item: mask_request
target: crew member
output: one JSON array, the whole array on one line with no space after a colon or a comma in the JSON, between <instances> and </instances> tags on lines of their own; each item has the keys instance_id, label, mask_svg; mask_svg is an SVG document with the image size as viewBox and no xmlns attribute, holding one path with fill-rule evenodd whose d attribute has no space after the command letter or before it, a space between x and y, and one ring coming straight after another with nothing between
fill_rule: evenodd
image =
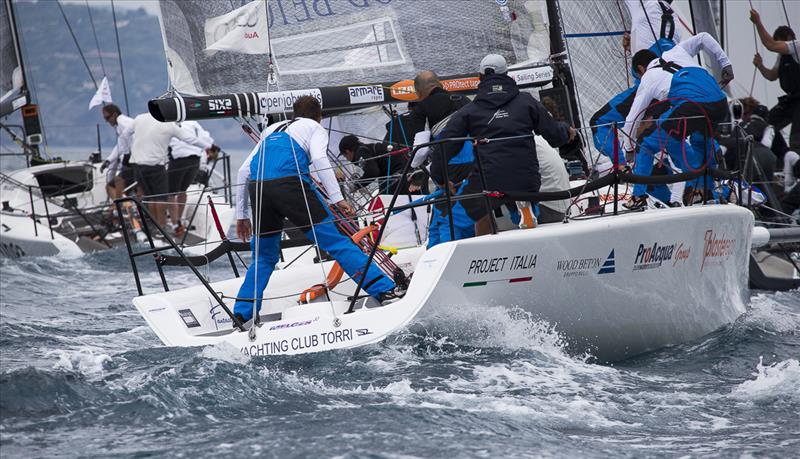
<instances>
[{"instance_id":1,"label":"crew member","mask_svg":"<svg viewBox=\"0 0 800 459\"><path fill-rule=\"evenodd\" d=\"M621 141L626 152L633 152L633 138L637 138L639 149L634 170L637 175L651 175L655 154L665 149L674 164L683 171L696 171L705 165L714 166L714 128L728 116L728 107L726 97L713 77L704 69L699 66L694 58L703 48L711 53L717 60L722 70L722 86L733 80L732 66L727 56L716 41L708 34L704 32L685 40L658 58L651 50L640 50L633 58L633 66L646 68L626 121ZM646 184L635 184L631 206L642 207L646 200ZM639 135L639 122L643 116L653 117L655 121L647 121ZM687 148L684 142L688 137L692 148Z\"/></svg>"},{"instance_id":2,"label":"crew member","mask_svg":"<svg viewBox=\"0 0 800 459\"><path fill-rule=\"evenodd\" d=\"M475 153L477 160L470 175L456 192L460 195L480 193L484 190L479 165L483 168L487 189L508 192L539 192L541 180L533 132L542 135L551 145L558 147L573 139L576 133L575 129L564 123L556 122L542 104L527 92L520 92L514 80L507 75L507 65L504 56L489 53L481 62L478 93L474 101L453 114L441 135L442 139L467 136L479 139L496 139L519 136L519 138L492 141L479 146ZM457 201L452 207L455 227L466 228L480 222L476 227L476 234L485 234L490 227L489 212L484 197ZM432 152L432 176L436 182L446 186L454 186L443 182L442 161L436 157L444 153L448 159L457 152L445 151L440 153ZM505 199L490 198L489 207L494 209L509 201Z\"/></svg>"},{"instance_id":3,"label":"crew member","mask_svg":"<svg viewBox=\"0 0 800 459\"><path fill-rule=\"evenodd\" d=\"M167 168L171 206L170 216L175 227L175 233L181 235L185 229L182 218L187 197L185 192L190 184L194 182L199 170L201 162L201 157L206 157L207 153L203 149L187 143L174 137L169 144L169 160ZM185 129L191 130L196 138L201 138L207 142L213 144L214 140L209 133L197 121L185 121L180 124Z\"/></svg>"},{"instance_id":4,"label":"crew member","mask_svg":"<svg viewBox=\"0 0 800 459\"><path fill-rule=\"evenodd\" d=\"M757 11L753 9L750 13L750 19L756 26L762 44L770 51L779 53L780 57L771 69L765 68L761 55L756 53L753 62L763 76L770 81L779 80L781 89L787 94L780 97L778 104L769 111L769 123L779 131L791 123L790 140L789 144L792 150L800 152L800 42L791 28L787 26L779 26L771 37L766 30Z\"/></svg>"},{"instance_id":5,"label":"crew member","mask_svg":"<svg viewBox=\"0 0 800 459\"><path fill-rule=\"evenodd\" d=\"M431 71L422 71L416 75L414 82L415 90L420 100L412 112L420 124L431 127L430 129L417 134L414 142L415 146L439 138L451 115L470 101L460 95L450 93L444 89L437 75ZM437 144L430 148L425 147L418 149L410 166L415 169L421 166L427 159L432 149L452 150L456 154L451 156L447 166L449 180L458 186L470 173L474 159L471 142L455 143ZM449 220L446 216L446 203L433 204L431 219L428 230L428 248L450 240ZM427 169L420 169L416 181L412 180L411 186L421 188L428 180ZM474 236L474 226L461 229L453 228L458 233L457 240Z\"/></svg>"},{"instance_id":6,"label":"crew member","mask_svg":"<svg viewBox=\"0 0 800 459\"><path fill-rule=\"evenodd\" d=\"M560 156L558 150L549 145L545 139L540 136L536 136L535 141L541 179L540 192L556 192L566 190L570 188L569 174L566 168L564 161ZM541 224L557 222L563 221L570 204L570 199L560 200L542 201L538 206L537 222Z\"/></svg>"},{"instance_id":7,"label":"crew member","mask_svg":"<svg viewBox=\"0 0 800 459\"><path fill-rule=\"evenodd\" d=\"M168 191L168 178L165 166L168 159L168 146L172 138L178 138L189 144L206 149L213 150L218 148L206 139L196 137L192 132L172 122L164 123L159 122L148 113L144 113L135 117L132 126L126 129L119 138L120 148L123 153L130 152L130 163L133 167L136 179L149 200L148 207L153 215L156 222L163 227L166 223L166 205L163 201Z\"/></svg>"},{"instance_id":8,"label":"crew member","mask_svg":"<svg viewBox=\"0 0 800 459\"><path fill-rule=\"evenodd\" d=\"M128 166L129 154L122 155L119 148L119 140L112 150L109 156L101 165L101 173L107 168L106 179L106 188L109 198L113 200L122 197L124 188L134 182L133 173L132 168ZM123 114L117 105L109 104L102 107L102 114L105 121L114 128L118 139L125 130L132 126L133 119Z\"/></svg>"},{"instance_id":9,"label":"crew member","mask_svg":"<svg viewBox=\"0 0 800 459\"><path fill-rule=\"evenodd\" d=\"M632 55L643 49L651 49L659 55L671 48L677 43L681 41L680 31L676 28L674 18L675 14L671 6L673 0L625 0L625 4L628 9L631 19L631 31L623 36L623 48ZM659 53L652 48L660 49Z\"/></svg>"},{"instance_id":10,"label":"crew member","mask_svg":"<svg viewBox=\"0 0 800 459\"><path fill-rule=\"evenodd\" d=\"M641 3L637 0L625 0L630 13L633 38L628 33L622 43L628 53L632 41L634 52L647 48L658 56L673 48L680 35L675 27L672 10L667 1L649 0ZM590 124L594 146L613 163L616 157L619 167L623 168L627 165L624 150L618 148L615 155L614 132L614 123L617 123L617 128L621 128L625 119L628 115L637 91L644 68L631 66L633 85L615 96L592 116ZM660 185L647 190L663 201L669 201L670 193L666 186ZM669 171L666 167L662 167L665 173Z\"/></svg>"},{"instance_id":11,"label":"crew member","mask_svg":"<svg viewBox=\"0 0 800 459\"><path fill-rule=\"evenodd\" d=\"M784 179L784 191L785 193L781 202L784 211L788 214L793 215L800 206L800 155L793 151L789 151L785 154L783 171ZM800 222L800 219L795 217L795 221Z\"/></svg>"},{"instance_id":12,"label":"crew member","mask_svg":"<svg viewBox=\"0 0 800 459\"><path fill-rule=\"evenodd\" d=\"M363 144L357 136L351 134L340 139L339 148L340 153L350 162L360 166L364 173L354 184L360 188L366 187L374 181L378 183L380 192L384 194L392 194L395 188L401 181L395 176L403 171L405 164L405 155L391 155L387 144L383 143Z\"/></svg>"},{"instance_id":13,"label":"crew member","mask_svg":"<svg viewBox=\"0 0 800 459\"><path fill-rule=\"evenodd\" d=\"M321 125L321 106L313 96L301 96L293 104L294 120L271 124L262 134L261 140L239 169L236 207L237 219L237 235L244 241L248 240L252 232L247 198L251 200L257 233L251 242L253 261L247 271L233 312L240 321L251 320L253 312L252 298L256 298L256 309L260 310L263 293L280 255L280 241L284 218L301 228L309 239L318 243L319 247L335 258L354 281L359 282L368 257L347 237L340 233L333 222L334 218L310 178L310 163L330 200L345 214L352 215L354 210L343 197L327 156L328 134ZM371 295L381 301L397 298L402 293L374 262L367 270L363 288Z\"/></svg>"}]
</instances>

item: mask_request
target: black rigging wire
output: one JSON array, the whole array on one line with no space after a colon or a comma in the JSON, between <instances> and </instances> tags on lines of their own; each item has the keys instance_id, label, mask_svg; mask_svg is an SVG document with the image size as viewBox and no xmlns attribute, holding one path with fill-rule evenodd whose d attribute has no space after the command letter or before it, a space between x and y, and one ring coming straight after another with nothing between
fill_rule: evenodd
<instances>
[{"instance_id":1,"label":"black rigging wire","mask_svg":"<svg viewBox=\"0 0 800 459\"><path fill-rule=\"evenodd\" d=\"M124 95L126 112L129 117L130 115L127 90L125 79L125 76L121 50L116 15L115 11L114 0L111 0L111 7L117 46L119 64Z\"/></svg>"},{"instance_id":2,"label":"black rigging wire","mask_svg":"<svg viewBox=\"0 0 800 459\"><path fill-rule=\"evenodd\" d=\"M97 50L97 55L100 62L101 67L103 76L105 77L107 76L105 68L101 50L97 36L96 29L94 23L92 14L91 9L89 6L88 0L85 1L86 6L93 35Z\"/></svg>"},{"instance_id":3,"label":"black rigging wire","mask_svg":"<svg viewBox=\"0 0 800 459\"><path fill-rule=\"evenodd\" d=\"M789 18L785 4L785 0L781 0L781 3L782 7L785 17L786 21L786 25L791 28L791 26Z\"/></svg>"},{"instance_id":4,"label":"black rigging wire","mask_svg":"<svg viewBox=\"0 0 800 459\"><path fill-rule=\"evenodd\" d=\"M93 75L87 61L74 33L70 23L65 13L60 0L56 0L56 2L68 29L69 32L78 50L79 54L88 73L94 85L95 89L97 89L98 85L96 80Z\"/></svg>"},{"instance_id":5,"label":"black rigging wire","mask_svg":"<svg viewBox=\"0 0 800 459\"><path fill-rule=\"evenodd\" d=\"M644 5L643 0L639 0L640 6L641 4L642 11L647 21L660 55L664 52L659 41L659 36L656 34L650 18Z\"/></svg>"}]
</instances>

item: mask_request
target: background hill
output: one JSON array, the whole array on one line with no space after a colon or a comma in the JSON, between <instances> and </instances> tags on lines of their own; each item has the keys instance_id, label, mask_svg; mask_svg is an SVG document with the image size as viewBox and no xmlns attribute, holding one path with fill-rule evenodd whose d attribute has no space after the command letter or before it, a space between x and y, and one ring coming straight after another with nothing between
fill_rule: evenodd
<instances>
[{"instance_id":1,"label":"background hill","mask_svg":"<svg viewBox=\"0 0 800 459\"><path fill-rule=\"evenodd\" d=\"M56 2L52 1L15 2L18 29L23 47L25 68L34 101L39 104L42 121L50 154L58 155L61 147L96 149L96 127L99 123L104 156L108 154L116 141L114 130L103 121L99 106L88 111L88 104L96 89L83 63ZM144 11L118 8L116 12L131 116L146 111L147 100L162 94L169 88L160 29L157 17ZM91 12L100 48L99 56L86 5L66 3L63 8L94 76L99 85L105 71L109 79L114 102L126 111L121 75L111 10L107 7L92 7ZM218 144L227 149L248 149L253 145L244 135L237 123L230 119L203 123L211 132ZM7 136L2 134L3 152L13 148ZM10 124L21 124L20 116L16 114L8 119Z\"/></svg>"}]
</instances>

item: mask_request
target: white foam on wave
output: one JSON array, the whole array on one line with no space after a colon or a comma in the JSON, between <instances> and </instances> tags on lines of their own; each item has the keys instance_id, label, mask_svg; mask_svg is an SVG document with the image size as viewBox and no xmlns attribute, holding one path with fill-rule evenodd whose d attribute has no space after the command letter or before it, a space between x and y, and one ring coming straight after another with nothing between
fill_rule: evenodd
<instances>
[{"instance_id":1,"label":"white foam on wave","mask_svg":"<svg viewBox=\"0 0 800 459\"><path fill-rule=\"evenodd\" d=\"M528 312L516 307L490 306L438 305L425 311L418 317L417 321L432 328L439 330L455 343L481 347L497 347L509 350L524 349L538 351L548 355L560 358L566 356L564 338L560 335L555 327L541 320L537 320Z\"/></svg>"},{"instance_id":2,"label":"white foam on wave","mask_svg":"<svg viewBox=\"0 0 800 459\"><path fill-rule=\"evenodd\" d=\"M93 377L101 375L105 373L105 365L111 362L113 358L109 355L89 348L74 350L54 350L46 353L46 357L55 357L57 360L53 367L54 369L80 373L86 376Z\"/></svg>"},{"instance_id":3,"label":"white foam on wave","mask_svg":"<svg viewBox=\"0 0 800 459\"><path fill-rule=\"evenodd\" d=\"M754 295L751 299L750 303L750 307L742 319L742 323L747 326L757 327L769 332L778 333L783 333L800 332L800 313L795 312L784 304L790 302L797 302L797 292L779 292L777 293L763 293Z\"/></svg>"},{"instance_id":4,"label":"white foam on wave","mask_svg":"<svg viewBox=\"0 0 800 459\"><path fill-rule=\"evenodd\" d=\"M793 400L800 401L800 362L794 359L790 359L768 365L763 365L763 357L760 357L754 374L755 379L745 381L735 387L731 393L732 398L756 403L761 402L770 402L775 400L788 398Z\"/></svg>"},{"instance_id":5,"label":"white foam on wave","mask_svg":"<svg viewBox=\"0 0 800 459\"><path fill-rule=\"evenodd\" d=\"M203 347L201 354L202 357L209 359L228 363L239 364L246 364L250 361L250 357L244 354L235 346L226 342L222 342L217 344Z\"/></svg>"},{"instance_id":6,"label":"white foam on wave","mask_svg":"<svg viewBox=\"0 0 800 459\"><path fill-rule=\"evenodd\" d=\"M394 381L352 386L332 383L303 374L262 369L261 376L271 379L291 391L312 392L336 400L327 402L324 407L329 409L387 403L433 410L454 410L533 419L544 424L555 423L568 428L611 428L636 424L625 419L625 408L611 395L614 390L634 383L629 376L615 368L587 363L585 356L570 356L565 349L562 337L549 324L533 319L530 314L515 308L491 307L454 307L437 309L422 315L395 343L389 342L378 354L359 364L379 375L378 379L385 381L385 377L399 378ZM433 364L437 370L417 383L412 375L403 375L405 369ZM483 355L487 352L503 354L503 363L485 363Z\"/></svg>"}]
</instances>

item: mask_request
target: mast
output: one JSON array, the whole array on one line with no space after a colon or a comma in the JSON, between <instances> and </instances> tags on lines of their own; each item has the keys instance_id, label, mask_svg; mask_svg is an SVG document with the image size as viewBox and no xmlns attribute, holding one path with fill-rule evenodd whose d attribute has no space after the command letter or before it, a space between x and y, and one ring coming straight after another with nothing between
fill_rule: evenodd
<instances>
[{"instance_id":1,"label":"mast","mask_svg":"<svg viewBox=\"0 0 800 459\"><path fill-rule=\"evenodd\" d=\"M557 0L546 0L549 27L550 49L552 65L554 70L553 83L553 88L566 88L568 99L569 119L563 121L569 122L576 128L580 127L574 81L569 64L560 17Z\"/></svg>"},{"instance_id":2,"label":"mast","mask_svg":"<svg viewBox=\"0 0 800 459\"><path fill-rule=\"evenodd\" d=\"M25 140L23 148L29 151L33 157L39 157L38 145L42 142L41 126L39 121L38 108L35 104L30 104L30 93L27 86L27 81L21 48L13 5L11 0L5 0L5 5L3 6L6 10L8 17L10 33L18 66L20 70L22 82L19 90L20 94L15 96L13 94L8 100L4 101L0 110L0 116L4 116L20 109L23 120L23 132Z\"/></svg>"}]
</instances>

